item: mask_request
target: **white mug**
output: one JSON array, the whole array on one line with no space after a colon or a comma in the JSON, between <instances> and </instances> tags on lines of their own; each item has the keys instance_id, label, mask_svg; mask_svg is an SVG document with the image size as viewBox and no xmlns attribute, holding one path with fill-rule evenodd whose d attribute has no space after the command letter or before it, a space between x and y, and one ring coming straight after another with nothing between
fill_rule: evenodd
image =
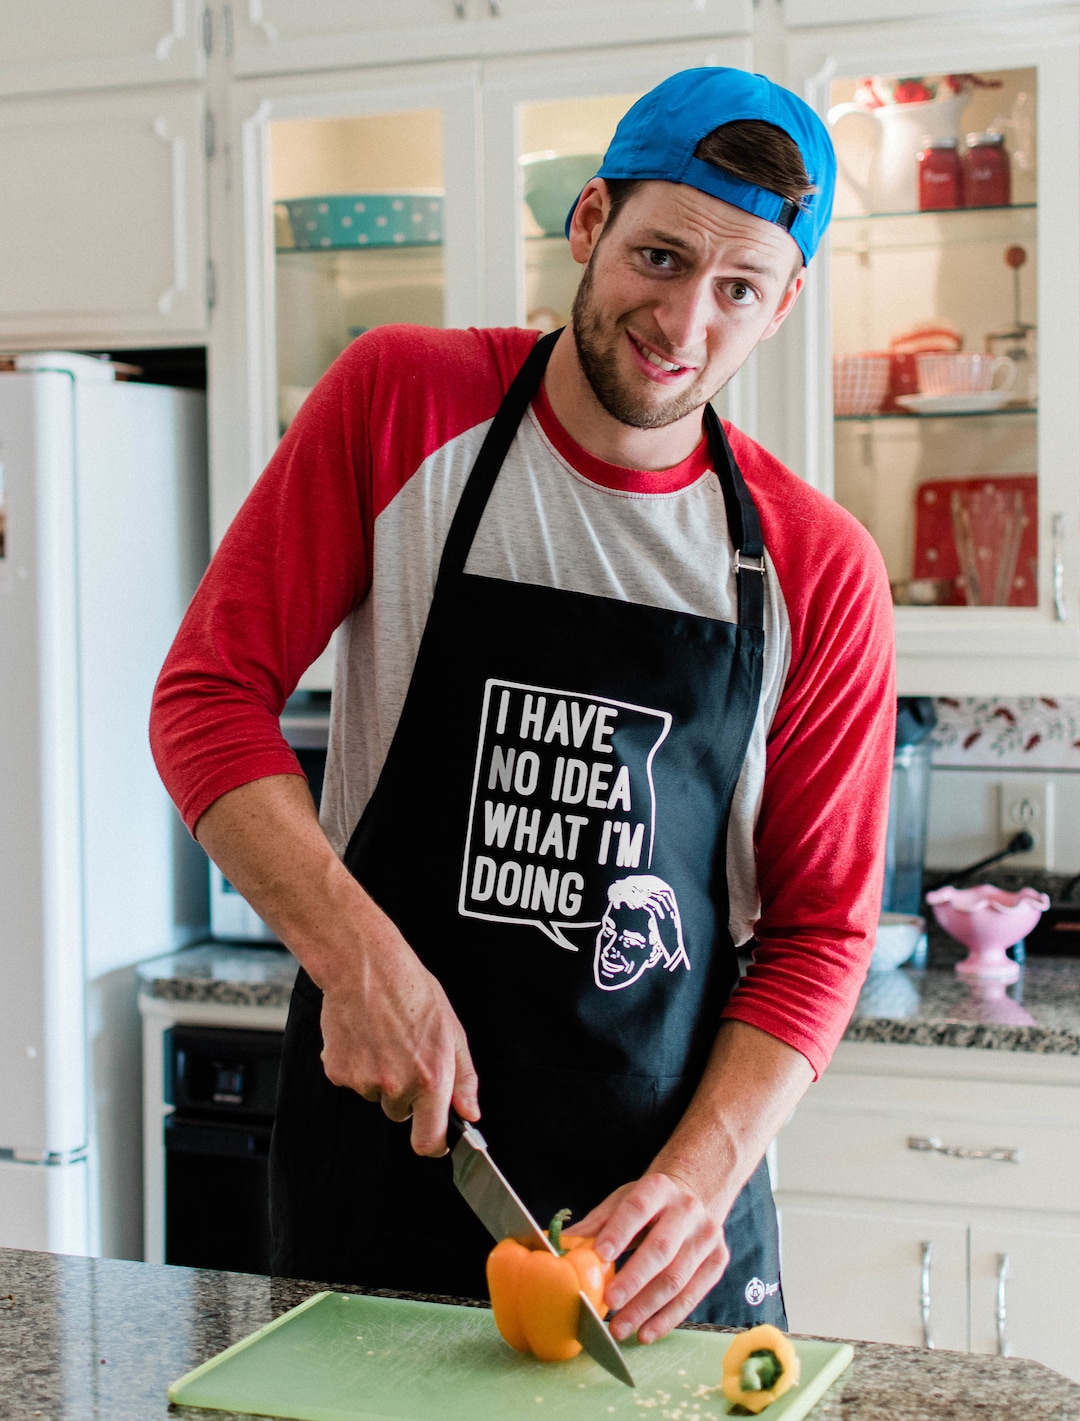
<instances>
[{"instance_id":1,"label":"white mug","mask_svg":"<svg viewBox=\"0 0 1080 1421\"><path fill-rule=\"evenodd\" d=\"M917 355L916 362L920 391L929 396L943 396L984 393L993 390L1005 392L1013 388L1017 375L1017 364L1008 356L994 356L976 353L957 352L953 353L926 353Z\"/></svg>"}]
</instances>

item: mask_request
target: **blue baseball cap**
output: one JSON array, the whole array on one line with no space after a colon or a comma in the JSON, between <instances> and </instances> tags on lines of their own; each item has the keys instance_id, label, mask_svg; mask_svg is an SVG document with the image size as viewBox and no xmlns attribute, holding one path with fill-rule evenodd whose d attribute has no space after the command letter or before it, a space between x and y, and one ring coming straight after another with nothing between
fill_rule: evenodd
<instances>
[{"instance_id":1,"label":"blue baseball cap","mask_svg":"<svg viewBox=\"0 0 1080 1421\"><path fill-rule=\"evenodd\" d=\"M762 76L737 69L711 66L686 70L669 77L634 104L620 122L596 177L606 178L659 180L689 185L789 231L808 264L831 217L837 162L828 129L818 115L800 97ZM781 129L797 144L814 191L797 203L736 176L693 154L703 137L724 124L749 119L765 121ZM565 220L567 236L577 199Z\"/></svg>"}]
</instances>

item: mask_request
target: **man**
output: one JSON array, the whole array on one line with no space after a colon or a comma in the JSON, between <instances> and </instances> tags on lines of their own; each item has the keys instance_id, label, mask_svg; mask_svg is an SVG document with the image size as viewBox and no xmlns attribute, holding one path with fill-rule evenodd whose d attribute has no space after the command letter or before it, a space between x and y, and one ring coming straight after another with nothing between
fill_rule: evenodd
<instances>
[{"instance_id":1,"label":"man","mask_svg":"<svg viewBox=\"0 0 1080 1421\"><path fill-rule=\"evenodd\" d=\"M493 1154L539 1217L568 1205L604 1256L627 1256L608 1291L614 1336L655 1340L687 1316L738 1325L785 1320L765 1149L839 1039L864 973L876 924L893 726L891 607L881 559L861 527L733 428L723 431L707 403L790 312L829 216L835 162L824 126L799 99L756 75L709 68L674 75L631 109L567 221L571 251L584 270L569 329L537 342L534 332L375 330L352 345L318 385L227 535L180 631L157 690L152 739L163 775L200 842L301 961L286 1037L271 1169L276 1272L430 1292L482 1294L486 1236L453 1190L444 1157L448 1108L482 1124ZM664 907L681 925L676 971L643 971L617 991L597 973L596 943L618 881L661 883ZM322 825L274 719L300 675L341 622ZM754 958L741 979L737 947Z\"/></svg>"}]
</instances>

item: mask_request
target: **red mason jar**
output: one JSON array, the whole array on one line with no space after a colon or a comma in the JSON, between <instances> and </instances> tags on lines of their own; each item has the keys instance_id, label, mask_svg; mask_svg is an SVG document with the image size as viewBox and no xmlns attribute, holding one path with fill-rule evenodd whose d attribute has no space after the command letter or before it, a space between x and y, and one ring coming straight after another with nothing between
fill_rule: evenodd
<instances>
[{"instance_id":1,"label":"red mason jar","mask_svg":"<svg viewBox=\"0 0 1080 1421\"><path fill-rule=\"evenodd\" d=\"M918 155L918 193L920 210L939 210L956 208L962 205L961 170L957 139L953 137L940 137L928 140L925 147Z\"/></svg>"},{"instance_id":2,"label":"red mason jar","mask_svg":"<svg viewBox=\"0 0 1080 1421\"><path fill-rule=\"evenodd\" d=\"M1011 198L1010 165L1002 134L994 131L967 135L967 149L961 162L963 203L966 207L985 207L1009 205Z\"/></svg>"}]
</instances>

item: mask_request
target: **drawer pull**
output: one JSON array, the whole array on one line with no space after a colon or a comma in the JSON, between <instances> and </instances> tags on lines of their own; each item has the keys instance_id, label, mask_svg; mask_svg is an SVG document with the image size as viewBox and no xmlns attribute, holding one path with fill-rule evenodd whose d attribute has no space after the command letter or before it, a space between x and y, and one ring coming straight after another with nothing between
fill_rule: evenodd
<instances>
[{"instance_id":1,"label":"drawer pull","mask_svg":"<svg viewBox=\"0 0 1080 1421\"><path fill-rule=\"evenodd\" d=\"M974 1160L988 1160L1013 1163L1019 1163L1021 1156L1021 1149L1004 1147L987 1149L953 1145L945 1145L938 1137L919 1137L913 1136L907 1138L907 1147L911 1150L936 1153L955 1158Z\"/></svg>"},{"instance_id":2,"label":"drawer pull","mask_svg":"<svg viewBox=\"0 0 1080 1421\"><path fill-rule=\"evenodd\" d=\"M919 1297L924 1347L932 1351L935 1346L931 1331L931 1274L932 1242L927 1241L922 1243L922 1265L920 1281L920 1293Z\"/></svg>"},{"instance_id":3,"label":"drawer pull","mask_svg":"<svg viewBox=\"0 0 1080 1421\"><path fill-rule=\"evenodd\" d=\"M995 1316L996 1320L998 1355L1004 1357L1009 1356L1009 1347L1006 1336L1007 1309L1006 1290L1006 1284L1009 1270L1009 1255L1005 1253L999 1255L999 1263L996 1308Z\"/></svg>"}]
</instances>

